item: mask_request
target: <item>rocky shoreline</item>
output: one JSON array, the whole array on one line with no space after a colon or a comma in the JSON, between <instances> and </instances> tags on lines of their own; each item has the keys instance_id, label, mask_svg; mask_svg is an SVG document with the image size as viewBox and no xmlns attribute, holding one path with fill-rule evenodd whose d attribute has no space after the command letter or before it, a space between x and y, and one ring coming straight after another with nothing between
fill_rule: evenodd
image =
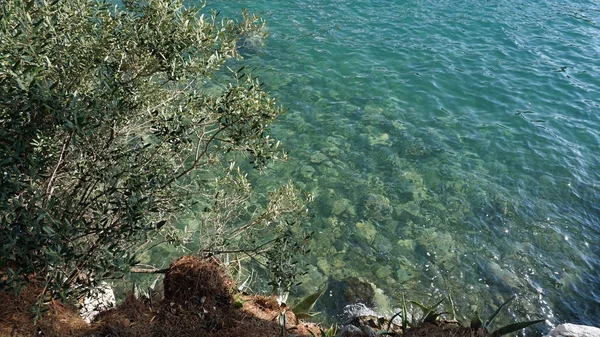
<instances>
[{"instance_id":1,"label":"rocky shoreline","mask_svg":"<svg viewBox=\"0 0 600 337\"><path fill-rule=\"evenodd\" d=\"M86 298L80 301L80 308L55 301L49 302L49 311L41 315L35 325L28 309L35 303L41 289L33 282L18 296L0 292L0 336L31 336L35 335L80 337L87 336L179 336L251 337L276 336L299 337L319 336L354 337L396 336L415 337L478 337L495 336L484 328L472 328L454 320L435 319L431 320L421 318L420 324L407 328L399 317L379 314L372 309L382 304L376 301L378 289L362 279L349 278L337 286L336 298L342 303L352 303L341 308L346 321L339 327L326 328L318 324L304 322L293 311L284 303L278 302L276 298L244 293L238 290L219 263L213 260L189 256L185 256L172 263L165 276L163 290L158 296L136 296L132 294L122 303L116 306L113 291L107 284L102 284ZM600 337L600 328L566 323L553 328L545 337Z\"/></svg>"}]
</instances>

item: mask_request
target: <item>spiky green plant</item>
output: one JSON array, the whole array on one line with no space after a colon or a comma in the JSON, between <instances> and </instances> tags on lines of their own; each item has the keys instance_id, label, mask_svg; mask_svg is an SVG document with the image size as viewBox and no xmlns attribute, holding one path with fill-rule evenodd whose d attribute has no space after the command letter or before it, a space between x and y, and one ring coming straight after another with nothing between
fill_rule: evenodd
<instances>
[{"instance_id":1,"label":"spiky green plant","mask_svg":"<svg viewBox=\"0 0 600 337\"><path fill-rule=\"evenodd\" d=\"M492 337L498 337L515 332L519 331L528 327L532 325L544 322L544 320L525 321L509 324L497 329L490 333L490 327L493 322L496 318L502 309L506 307L510 302L516 298L516 295L514 295L497 308L492 314L485 322L482 322L480 317L476 313L476 316L471 319L471 323L470 327L473 329L483 329Z\"/></svg>"},{"instance_id":2,"label":"spiky green plant","mask_svg":"<svg viewBox=\"0 0 600 337\"><path fill-rule=\"evenodd\" d=\"M291 309L298 319L307 319L313 317L320 313L312 311L316 303L323 294L325 292L326 288L318 291L308 296Z\"/></svg>"},{"instance_id":3,"label":"spiky green plant","mask_svg":"<svg viewBox=\"0 0 600 337\"><path fill-rule=\"evenodd\" d=\"M422 310L423 314L422 318L420 323L433 323L445 312L439 312L435 309L446 299L444 298L440 299L435 305L431 306L426 306L423 304L416 301L410 301L410 303L414 304Z\"/></svg>"}]
</instances>

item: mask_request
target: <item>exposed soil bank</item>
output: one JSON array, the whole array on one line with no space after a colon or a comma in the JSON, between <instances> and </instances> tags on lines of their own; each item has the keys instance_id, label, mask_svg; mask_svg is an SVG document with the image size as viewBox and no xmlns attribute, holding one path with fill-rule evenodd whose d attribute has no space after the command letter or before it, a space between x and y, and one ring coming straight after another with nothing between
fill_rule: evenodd
<instances>
[{"instance_id":1,"label":"exposed soil bank","mask_svg":"<svg viewBox=\"0 0 600 337\"><path fill-rule=\"evenodd\" d=\"M260 337L281 335L280 315L284 314L286 318L286 336L311 336L309 329L318 336L318 325L297 322L295 315L284 307L280 307L275 298L242 294L234 291L233 283L220 266L212 260L186 256L172 263L164 281L165 297L156 304L147 299L140 299L130 296L116 308L100 313L91 324L87 324L80 316L78 311L75 307L56 302L50 304L49 311L34 326L30 309L43 288L38 284L32 283L18 297L7 293L0 293L0 336L94 336L145 337L149 336L164 337L212 336L221 337Z\"/></svg>"}]
</instances>

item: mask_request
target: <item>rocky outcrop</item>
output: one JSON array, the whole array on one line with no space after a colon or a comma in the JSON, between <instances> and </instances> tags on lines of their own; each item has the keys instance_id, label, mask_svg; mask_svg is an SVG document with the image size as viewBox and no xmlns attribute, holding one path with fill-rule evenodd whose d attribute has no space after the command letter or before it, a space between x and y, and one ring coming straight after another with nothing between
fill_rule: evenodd
<instances>
[{"instance_id":1,"label":"rocky outcrop","mask_svg":"<svg viewBox=\"0 0 600 337\"><path fill-rule=\"evenodd\" d=\"M83 319L89 324L99 313L107 310L115 306L115 296L113 290L106 282L102 282L102 283L90 291L90 293L85 297L81 303L80 314Z\"/></svg>"},{"instance_id":2,"label":"rocky outcrop","mask_svg":"<svg viewBox=\"0 0 600 337\"><path fill-rule=\"evenodd\" d=\"M600 337L600 328L588 326L566 323L558 326L549 332L545 337Z\"/></svg>"}]
</instances>

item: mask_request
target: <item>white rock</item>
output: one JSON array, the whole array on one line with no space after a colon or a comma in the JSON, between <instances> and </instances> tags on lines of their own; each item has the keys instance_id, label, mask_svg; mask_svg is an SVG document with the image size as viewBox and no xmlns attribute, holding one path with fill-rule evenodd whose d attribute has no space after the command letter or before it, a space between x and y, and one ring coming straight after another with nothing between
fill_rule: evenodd
<instances>
[{"instance_id":1,"label":"white rock","mask_svg":"<svg viewBox=\"0 0 600 337\"><path fill-rule=\"evenodd\" d=\"M543 337L600 337L600 328L588 326L571 324L567 323L558 326L549 332L549 334Z\"/></svg>"},{"instance_id":2,"label":"white rock","mask_svg":"<svg viewBox=\"0 0 600 337\"><path fill-rule=\"evenodd\" d=\"M85 321L89 323L101 312L109 309L113 307L116 302L114 293L112 289L107 283L103 282L92 290L83 300L80 310L80 314Z\"/></svg>"},{"instance_id":3,"label":"white rock","mask_svg":"<svg viewBox=\"0 0 600 337\"><path fill-rule=\"evenodd\" d=\"M347 318L347 319L351 319L357 317L371 316L380 317L379 313L378 313L373 310L369 308L364 304L360 303L356 303L354 304L350 304L345 306L343 310L344 314Z\"/></svg>"}]
</instances>

